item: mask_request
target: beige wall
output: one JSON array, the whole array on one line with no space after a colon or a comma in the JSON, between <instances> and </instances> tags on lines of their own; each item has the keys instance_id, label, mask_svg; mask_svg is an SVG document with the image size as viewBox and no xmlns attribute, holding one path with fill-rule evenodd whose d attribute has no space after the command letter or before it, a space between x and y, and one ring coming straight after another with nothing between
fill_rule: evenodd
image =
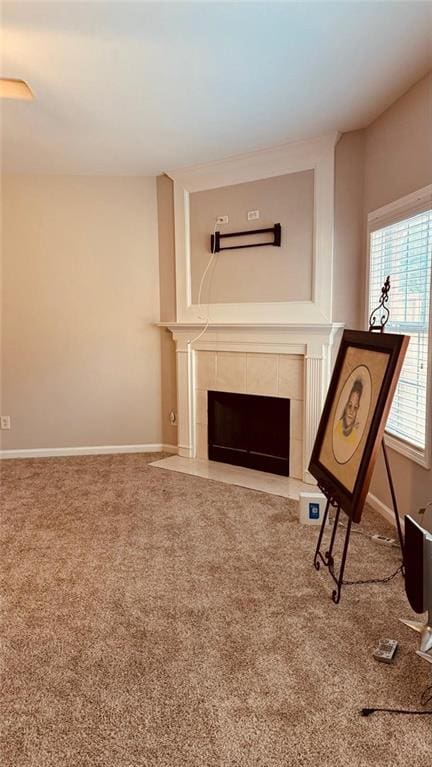
<instances>
[{"instance_id":1,"label":"beige wall","mask_svg":"<svg viewBox=\"0 0 432 767\"><path fill-rule=\"evenodd\" d=\"M2 413L12 416L12 430L3 434L3 449L11 449L161 443L161 366L160 331L152 325L159 320L159 291L156 180L151 178L63 177L5 177L3 188L3 390Z\"/></svg>"},{"instance_id":2,"label":"beige wall","mask_svg":"<svg viewBox=\"0 0 432 767\"><path fill-rule=\"evenodd\" d=\"M362 313L362 291L359 287L363 281L364 224L363 217L364 173L364 150L365 138L363 130L343 134L337 145L335 156L334 257L333 300L333 321L343 323L349 328L360 329L364 327Z\"/></svg>"},{"instance_id":3,"label":"beige wall","mask_svg":"<svg viewBox=\"0 0 432 767\"><path fill-rule=\"evenodd\" d=\"M159 237L159 261L160 283L160 322L171 322L176 320L176 291L175 258L174 210L173 189L173 182L167 175L157 176L158 233Z\"/></svg>"},{"instance_id":4,"label":"beige wall","mask_svg":"<svg viewBox=\"0 0 432 767\"><path fill-rule=\"evenodd\" d=\"M175 344L173 340L171 332L167 329L161 329L161 364L162 386L162 438L164 445L177 447L177 425L171 423L170 418L170 412L172 411L177 415L177 389Z\"/></svg>"},{"instance_id":5,"label":"beige wall","mask_svg":"<svg viewBox=\"0 0 432 767\"><path fill-rule=\"evenodd\" d=\"M367 213L431 183L432 175L432 72L416 84L366 129L365 188L365 209Z\"/></svg>"},{"instance_id":6,"label":"beige wall","mask_svg":"<svg viewBox=\"0 0 432 767\"><path fill-rule=\"evenodd\" d=\"M3 260L2 256L3 246L3 206L1 202L3 199L3 178L0 174L0 246L1 244L0 253L0 411L1 409L3 386L3 377L2 354L3 319L2 303L3 299ZM0 429L0 451L3 447L3 431Z\"/></svg>"},{"instance_id":7,"label":"beige wall","mask_svg":"<svg viewBox=\"0 0 432 767\"><path fill-rule=\"evenodd\" d=\"M379 117L366 131L365 160L365 220L369 212L403 196L432 183L432 73L414 86ZM427 470L396 452L389 450L389 456L401 513L410 513L432 499L432 470ZM379 459L370 490L387 505L391 505L383 460Z\"/></svg>"},{"instance_id":8,"label":"beige wall","mask_svg":"<svg viewBox=\"0 0 432 767\"><path fill-rule=\"evenodd\" d=\"M175 265L174 215L173 182L167 175L162 175L157 178L158 225L159 237L160 308L160 318L162 322L172 322L176 320L176 288ZM177 412L176 369L176 362L175 345L170 330L161 330L161 365L162 387L162 428L163 442L168 445L177 446L177 427L170 422L169 415L170 411Z\"/></svg>"},{"instance_id":9,"label":"beige wall","mask_svg":"<svg viewBox=\"0 0 432 767\"><path fill-rule=\"evenodd\" d=\"M251 248L221 252L217 257L211 273L207 277L203 287L201 300L205 304L209 297L212 303L231 303L312 300L312 258L314 203L314 171L306 171L198 192L190 194L191 263L192 300L197 304L200 281L210 258L210 237L217 215L229 215L229 224L217 227L221 232L240 231L271 227L276 223L281 223L282 229L281 247ZM260 210L260 219L256 221L247 221L248 210ZM242 239L223 241L221 246L242 244L251 241ZM272 235L260 235L258 241L267 242ZM210 296L207 291L210 284Z\"/></svg>"}]
</instances>

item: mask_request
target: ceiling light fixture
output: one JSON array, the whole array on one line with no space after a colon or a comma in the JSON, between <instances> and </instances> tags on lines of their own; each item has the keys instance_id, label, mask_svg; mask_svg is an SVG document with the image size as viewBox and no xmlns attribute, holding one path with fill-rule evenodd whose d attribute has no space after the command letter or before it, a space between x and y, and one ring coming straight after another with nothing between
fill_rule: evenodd
<instances>
[{"instance_id":1,"label":"ceiling light fixture","mask_svg":"<svg viewBox=\"0 0 432 767\"><path fill-rule=\"evenodd\" d=\"M0 78L0 98L30 100L34 98L32 91L25 81L17 79L4 78Z\"/></svg>"}]
</instances>

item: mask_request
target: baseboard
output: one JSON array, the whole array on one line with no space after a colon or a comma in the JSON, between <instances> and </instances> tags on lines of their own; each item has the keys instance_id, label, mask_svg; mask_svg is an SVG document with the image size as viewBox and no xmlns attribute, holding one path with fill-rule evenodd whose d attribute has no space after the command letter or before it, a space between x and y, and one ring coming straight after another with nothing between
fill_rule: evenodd
<instances>
[{"instance_id":1,"label":"baseboard","mask_svg":"<svg viewBox=\"0 0 432 767\"><path fill-rule=\"evenodd\" d=\"M21 449L13 450L0 450L0 459L13 459L34 458L53 457L108 454L131 453L145 453L160 452L177 453L177 446L159 443L154 444L126 445L92 446L52 448Z\"/></svg>"},{"instance_id":2,"label":"baseboard","mask_svg":"<svg viewBox=\"0 0 432 767\"><path fill-rule=\"evenodd\" d=\"M373 494L369 492L367 498L367 503L382 516L393 526L396 527L396 522L395 515L394 511Z\"/></svg>"},{"instance_id":3,"label":"baseboard","mask_svg":"<svg viewBox=\"0 0 432 767\"><path fill-rule=\"evenodd\" d=\"M162 446L162 451L165 452L175 454L179 453L178 452L178 447L174 445L164 444Z\"/></svg>"}]
</instances>

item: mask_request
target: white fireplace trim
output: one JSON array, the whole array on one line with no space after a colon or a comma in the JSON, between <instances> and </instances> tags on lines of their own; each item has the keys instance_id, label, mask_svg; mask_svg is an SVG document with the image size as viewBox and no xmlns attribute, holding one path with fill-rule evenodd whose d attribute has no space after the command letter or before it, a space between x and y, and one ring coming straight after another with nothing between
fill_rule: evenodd
<instances>
[{"instance_id":1,"label":"white fireplace trim","mask_svg":"<svg viewBox=\"0 0 432 767\"><path fill-rule=\"evenodd\" d=\"M160 323L160 327L167 327L172 332L176 345L177 366L178 454L184 457L195 458L197 449L196 426L196 353L202 351L278 354L304 356L304 380L303 469L303 481L315 483L307 469L330 377L331 363L331 352L336 333L344 327L339 322L304 326L283 324L263 325L253 325L215 324L208 327L204 335L194 342L202 326L194 324L176 323Z\"/></svg>"}]
</instances>

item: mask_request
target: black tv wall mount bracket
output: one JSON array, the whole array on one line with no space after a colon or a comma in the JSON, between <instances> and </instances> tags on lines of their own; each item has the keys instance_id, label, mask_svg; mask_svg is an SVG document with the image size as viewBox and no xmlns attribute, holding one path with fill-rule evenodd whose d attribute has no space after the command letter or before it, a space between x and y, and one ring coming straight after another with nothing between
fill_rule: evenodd
<instances>
[{"instance_id":1,"label":"black tv wall mount bracket","mask_svg":"<svg viewBox=\"0 0 432 767\"><path fill-rule=\"evenodd\" d=\"M243 231L222 234L218 231L211 235L210 245L211 253L217 253L224 250L241 249L255 247L271 246L280 247L281 245L281 224L277 223L272 227L268 228ZM228 238L259 235L266 233L273 233L273 240L268 242L254 242L247 244L225 246L227 247L221 247L221 239Z\"/></svg>"}]
</instances>

